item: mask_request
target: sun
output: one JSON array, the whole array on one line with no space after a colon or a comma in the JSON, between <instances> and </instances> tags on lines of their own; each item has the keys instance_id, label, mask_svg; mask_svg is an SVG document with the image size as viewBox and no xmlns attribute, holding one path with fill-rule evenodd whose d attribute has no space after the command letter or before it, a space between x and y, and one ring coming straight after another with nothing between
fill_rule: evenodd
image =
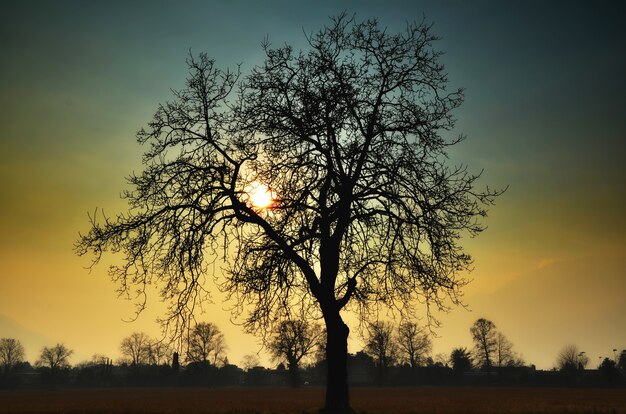
<instances>
[{"instance_id":1,"label":"sun","mask_svg":"<svg viewBox=\"0 0 626 414\"><path fill-rule=\"evenodd\" d=\"M252 185L251 191L248 191L250 201L253 206L258 209L267 209L272 205L273 201L273 196L271 191L265 184L257 183Z\"/></svg>"}]
</instances>

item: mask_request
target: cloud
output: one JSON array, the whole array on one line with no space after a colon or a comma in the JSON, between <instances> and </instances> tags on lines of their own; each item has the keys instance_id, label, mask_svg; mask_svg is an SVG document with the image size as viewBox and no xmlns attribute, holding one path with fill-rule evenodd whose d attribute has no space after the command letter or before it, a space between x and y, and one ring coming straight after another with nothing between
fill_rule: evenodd
<instances>
[{"instance_id":1,"label":"cloud","mask_svg":"<svg viewBox=\"0 0 626 414\"><path fill-rule=\"evenodd\" d=\"M540 260L537 264L537 269L542 269L552 265L558 262L558 260L551 258L547 258Z\"/></svg>"},{"instance_id":2,"label":"cloud","mask_svg":"<svg viewBox=\"0 0 626 414\"><path fill-rule=\"evenodd\" d=\"M511 272L501 273L496 276L484 277L478 278L472 282L471 289L473 289L473 294L493 294L512 283L524 274L523 272L517 271L509 271Z\"/></svg>"}]
</instances>

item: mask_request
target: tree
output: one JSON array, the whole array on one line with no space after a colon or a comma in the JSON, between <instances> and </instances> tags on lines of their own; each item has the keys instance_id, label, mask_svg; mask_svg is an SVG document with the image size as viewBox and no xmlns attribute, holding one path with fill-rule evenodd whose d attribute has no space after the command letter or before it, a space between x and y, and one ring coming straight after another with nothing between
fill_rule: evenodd
<instances>
[{"instance_id":1,"label":"tree","mask_svg":"<svg viewBox=\"0 0 626 414\"><path fill-rule=\"evenodd\" d=\"M21 341L11 338L0 338L0 365L4 373L7 373L13 369L17 364L22 362L24 358L24 348L20 342Z\"/></svg>"},{"instance_id":2,"label":"tree","mask_svg":"<svg viewBox=\"0 0 626 414\"><path fill-rule=\"evenodd\" d=\"M216 366L220 365L221 367L225 366L225 360L227 360L225 353L228 348L223 335L216 338L214 351L213 354L213 365Z\"/></svg>"},{"instance_id":3,"label":"tree","mask_svg":"<svg viewBox=\"0 0 626 414\"><path fill-rule=\"evenodd\" d=\"M259 366L260 362L258 356L254 354L246 354L242 359L242 366L245 371L248 371L255 367Z\"/></svg>"},{"instance_id":4,"label":"tree","mask_svg":"<svg viewBox=\"0 0 626 414\"><path fill-rule=\"evenodd\" d=\"M618 382L620 376L620 372L615 361L609 358L604 358L598 367L598 371L601 377L604 381L610 385L613 385Z\"/></svg>"},{"instance_id":5,"label":"tree","mask_svg":"<svg viewBox=\"0 0 626 414\"><path fill-rule=\"evenodd\" d=\"M618 368L621 369L624 374L626 374L626 349L621 351L618 358L617 363Z\"/></svg>"},{"instance_id":6,"label":"tree","mask_svg":"<svg viewBox=\"0 0 626 414\"><path fill-rule=\"evenodd\" d=\"M147 351L147 356L146 360L148 364L153 365L167 365L174 351L172 349L170 345L161 340L154 339L149 341Z\"/></svg>"},{"instance_id":7,"label":"tree","mask_svg":"<svg viewBox=\"0 0 626 414\"><path fill-rule=\"evenodd\" d=\"M404 360L410 364L413 369L424 363L427 354L429 354L432 349L432 343L428 335L422 327L419 327L415 322L402 322L398 328L397 343L399 352Z\"/></svg>"},{"instance_id":8,"label":"tree","mask_svg":"<svg viewBox=\"0 0 626 414\"><path fill-rule=\"evenodd\" d=\"M43 347L38 360L36 362L37 366L49 368L52 371L56 371L65 368L69 368L69 357L73 354L73 350L69 349L63 344L57 344L52 347Z\"/></svg>"},{"instance_id":9,"label":"tree","mask_svg":"<svg viewBox=\"0 0 626 414\"><path fill-rule=\"evenodd\" d=\"M89 364L92 365L108 365L111 363L111 359L106 356L107 355L99 354L93 354L90 359Z\"/></svg>"},{"instance_id":10,"label":"tree","mask_svg":"<svg viewBox=\"0 0 626 414\"><path fill-rule=\"evenodd\" d=\"M173 352L172 359L172 363L171 365L174 371L177 372L179 371L180 367L179 359L179 355L178 352Z\"/></svg>"},{"instance_id":11,"label":"tree","mask_svg":"<svg viewBox=\"0 0 626 414\"><path fill-rule=\"evenodd\" d=\"M495 351L494 353L495 357L494 361L498 367L515 366L520 366L523 364L523 360L516 353L513 349L513 345L503 333L497 330L495 337Z\"/></svg>"},{"instance_id":12,"label":"tree","mask_svg":"<svg viewBox=\"0 0 626 414\"><path fill-rule=\"evenodd\" d=\"M456 348L451 352L450 359L453 371L459 374L472 370L472 364L471 355L469 351L465 348Z\"/></svg>"},{"instance_id":13,"label":"tree","mask_svg":"<svg viewBox=\"0 0 626 414\"><path fill-rule=\"evenodd\" d=\"M491 321L480 317L470 328L470 332L474 341L474 352L481 367L490 372L493 366L500 367L520 365L523 363L521 359L513 350L513 345L503 333L497 330L495 324Z\"/></svg>"},{"instance_id":14,"label":"tree","mask_svg":"<svg viewBox=\"0 0 626 414\"><path fill-rule=\"evenodd\" d=\"M470 332L473 339L476 357L481 366L490 372L493 364L494 355L496 351L497 341L497 333L495 324L491 321L480 317L470 328Z\"/></svg>"},{"instance_id":15,"label":"tree","mask_svg":"<svg viewBox=\"0 0 626 414\"><path fill-rule=\"evenodd\" d=\"M460 302L459 291L468 282L461 275L472 263L460 244L461 237L482 232L481 219L499 191L475 189L478 176L463 166L448 166L447 149L464 138L446 136L455 124L452 112L463 100L462 90L447 90L448 81L428 23L410 23L402 33L390 34L374 20L356 22L343 14L316 33L307 36L308 50L297 53L288 45L276 48L264 42L265 61L244 77L238 71L221 70L204 53L188 59L190 74L184 89L174 92L174 100L159 106L152 121L138 133L138 141L148 147L144 155L144 171L129 178L129 212L112 218L103 214L91 216L91 229L76 242L77 254L93 253L95 265L106 251L122 251L124 263L109 270L125 295L138 291L139 311L143 310L147 285L157 284L171 305L163 320L165 329L178 336L186 329L197 304L209 296L204 281L216 256L220 256L228 268L220 287L236 301L249 331L267 331L297 305L324 319L327 335L327 383L325 407L330 413L346 412L350 410L347 377L347 339L350 332L340 312L347 307L366 315L365 310L382 305L394 307L411 316L417 303L427 303L429 318L433 308L442 309Z\"/></svg>"},{"instance_id":16,"label":"tree","mask_svg":"<svg viewBox=\"0 0 626 414\"><path fill-rule=\"evenodd\" d=\"M558 369L562 371L570 371L583 370L586 366L588 364L589 360L584 351L580 351L576 345L571 344L563 347L557 356L557 360L556 364Z\"/></svg>"},{"instance_id":17,"label":"tree","mask_svg":"<svg viewBox=\"0 0 626 414\"><path fill-rule=\"evenodd\" d=\"M295 387L299 386L300 381L298 369L302 359L314 352L319 342L318 339L320 331L320 327L316 325L311 325L303 320L286 320L281 322L278 326L269 342L268 347L273 358L277 361L285 361L288 367L291 385Z\"/></svg>"},{"instance_id":18,"label":"tree","mask_svg":"<svg viewBox=\"0 0 626 414\"><path fill-rule=\"evenodd\" d=\"M142 332L133 332L130 336L123 339L120 345L120 353L131 362L129 363L134 366L148 364L150 361L151 348L152 342L149 336Z\"/></svg>"},{"instance_id":19,"label":"tree","mask_svg":"<svg viewBox=\"0 0 626 414\"><path fill-rule=\"evenodd\" d=\"M389 367L396 361L398 350L397 344L393 335L394 327L391 323L387 322L378 321L370 324L368 331L368 337L366 340L365 351L373 358L379 373L379 380L384 382Z\"/></svg>"},{"instance_id":20,"label":"tree","mask_svg":"<svg viewBox=\"0 0 626 414\"><path fill-rule=\"evenodd\" d=\"M210 322L201 322L196 324L189 336L188 341L188 346L187 357L189 361L195 362L210 363L217 366L218 358L222 356L225 351L226 347L223 333L219 329L216 325Z\"/></svg>"}]
</instances>

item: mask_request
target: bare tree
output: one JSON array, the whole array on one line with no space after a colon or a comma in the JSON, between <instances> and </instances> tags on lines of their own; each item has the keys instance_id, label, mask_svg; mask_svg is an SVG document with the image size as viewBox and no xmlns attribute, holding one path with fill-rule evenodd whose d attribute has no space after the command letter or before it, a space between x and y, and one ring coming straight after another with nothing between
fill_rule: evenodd
<instances>
[{"instance_id":1,"label":"bare tree","mask_svg":"<svg viewBox=\"0 0 626 414\"><path fill-rule=\"evenodd\" d=\"M495 337L495 342L494 361L498 367L515 366L519 366L523 364L523 360L521 358L513 349L513 345L503 333L497 330Z\"/></svg>"},{"instance_id":2,"label":"bare tree","mask_svg":"<svg viewBox=\"0 0 626 414\"><path fill-rule=\"evenodd\" d=\"M2 368L3 372L7 373L8 372L19 363L23 361L24 357L24 348L20 342L21 341L11 338L0 338L0 365Z\"/></svg>"},{"instance_id":3,"label":"bare tree","mask_svg":"<svg viewBox=\"0 0 626 414\"><path fill-rule=\"evenodd\" d=\"M226 365L225 359L227 363L226 352L228 348L223 334L218 336L215 340L214 344L213 359L213 366L222 366Z\"/></svg>"},{"instance_id":4,"label":"bare tree","mask_svg":"<svg viewBox=\"0 0 626 414\"><path fill-rule=\"evenodd\" d=\"M370 324L368 328L368 335L365 346L365 351L373 358L379 374L379 381L384 381L389 367L395 363L398 353L398 348L394 336L394 326L389 322L377 321Z\"/></svg>"},{"instance_id":5,"label":"bare tree","mask_svg":"<svg viewBox=\"0 0 626 414\"><path fill-rule=\"evenodd\" d=\"M496 340L497 333L495 324L491 321L483 318L477 319L470 329L470 332L474 342L474 348L476 356L476 359L483 368L490 372L493 365L494 356L496 351L497 339Z\"/></svg>"},{"instance_id":6,"label":"bare tree","mask_svg":"<svg viewBox=\"0 0 626 414\"><path fill-rule=\"evenodd\" d=\"M187 357L189 361L209 363L216 365L218 360L223 354L226 348L223 334L216 325L210 322L199 322L189 334L188 343Z\"/></svg>"},{"instance_id":7,"label":"bare tree","mask_svg":"<svg viewBox=\"0 0 626 414\"><path fill-rule=\"evenodd\" d=\"M162 340L153 339L148 342L146 359L147 363L151 365L167 365L171 360L174 351L170 345Z\"/></svg>"},{"instance_id":8,"label":"bare tree","mask_svg":"<svg viewBox=\"0 0 626 414\"><path fill-rule=\"evenodd\" d=\"M444 309L459 302L458 292L467 282L461 275L472 263L460 244L461 236L478 234L483 228L480 220L498 192L475 190L477 176L462 166L448 166L447 149L464 138L446 136L455 124L452 112L463 100L462 90L448 91L446 73L432 44L436 39L427 23L408 24L403 32L391 35L374 20L356 22L342 14L318 32L307 36L308 50L297 53L288 45L276 48L264 42L265 61L244 78L238 71L222 71L205 54L188 59L190 75L184 89L174 92L174 100L159 107L152 121L137 134L140 143L148 146L144 156L145 171L128 179L133 189L125 194L131 210L116 217L91 217L91 230L76 243L77 254L93 253L97 264L105 250L123 252L125 263L110 270L123 295L139 290L139 312L145 305L146 285L161 285L161 296L171 301L163 326L178 335L186 329L196 305L208 296L204 280L216 255L221 255L227 269L222 289L238 302L235 309L246 313L245 324L250 331L268 330L296 305L325 319L328 365L325 410L335 413L350 411L347 378L347 341L349 330L340 313L347 305L364 317L371 306L387 305L413 315L416 303L426 303L429 316L432 308Z\"/></svg>"},{"instance_id":9,"label":"bare tree","mask_svg":"<svg viewBox=\"0 0 626 414\"><path fill-rule=\"evenodd\" d=\"M400 355L414 369L423 364L427 355L432 351L432 343L425 329L413 322L406 321L401 323L398 327L397 343Z\"/></svg>"},{"instance_id":10,"label":"bare tree","mask_svg":"<svg viewBox=\"0 0 626 414\"><path fill-rule=\"evenodd\" d=\"M247 371L255 367L259 366L260 362L258 356L254 354L246 354L242 359L242 365L243 369Z\"/></svg>"},{"instance_id":11,"label":"bare tree","mask_svg":"<svg viewBox=\"0 0 626 414\"><path fill-rule=\"evenodd\" d=\"M46 367L53 371L69 367L69 357L73 354L73 350L68 349L64 344L57 344L52 347L43 347L38 360L36 361L35 366Z\"/></svg>"},{"instance_id":12,"label":"bare tree","mask_svg":"<svg viewBox=\"0 0 626 414\"><path fill-rule=\"evenodd\" d=\"M556 364L558 369L564 371L568 371L581 370L585 368L589 362L589 359L584 351L580 351L576 345L570 344L562 348L557 356L557 360Z\"/></svg>"},{"instance_id":13,"label":"bare tree","mask_svg":"<svg viewBox=\"0 0 626 414\"><path fill-rule=\"evenodd\" d=\"M449 361L449 357L444 353L437 353L433 358L429 357L427 359L427 364L432 365L437 365L443 367L448 365Z\"/></svg>"},{"instance_id":14,"label":"bare tree","mask_svg":"<svg viewBox=\"0 0 626 414\"><path fill-rule=\"evenodd\" d=\"M319 364L325 362L327 357L327 350L326 352L327 340L326 342L327 337L326 328L321 327L320 331L317 337L317 344L315 347L315 352L313 358L314 364Z\"/></svg>"},{"instance_id":15,"label":"bare tree","mask_svg":"<svg viewBox=\"0 0 626 414\"><path fill-rule=\"evenodd\" d=\"M112 363L112 360L105 355L101 354L93 354L90 359L89 364L92 365L108 365Z\"/></svg>"},{"instance_id":16,"label":"bare tree","mask_svg":"<svg viewBox=\"0 0 626 414\"><path fill-rule=\"evenodd\" d=\"M285 320L279 324L269 342L268 347L271 354L275 361L285 361L288 367L291 385L294 387L300 386L299 367L300 363L303 359L314 352L319 342L319 337L321 330L319 326L309 324L303 320Z\"/></svg>"},{"instance_id":17,"label":"bare tree","mask_svg":"<svg viewBox=\"0 0 626 414\"><path fill-rule=\"evenodd\" d=\"M136 366L150 363L150 357L152 341L148 335L142 332L133 332L130 336L123 339L120 345L120 351L123 356L128 359L131 365Z\"/></svg>"}]
</instances>

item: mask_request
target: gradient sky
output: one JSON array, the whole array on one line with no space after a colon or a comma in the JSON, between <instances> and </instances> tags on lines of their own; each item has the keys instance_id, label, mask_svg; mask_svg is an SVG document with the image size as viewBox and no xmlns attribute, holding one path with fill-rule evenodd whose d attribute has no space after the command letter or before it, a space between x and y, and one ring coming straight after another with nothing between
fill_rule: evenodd
<instances>
[{"instance_id":1,"label":"gradient sky","mask_svg":"<svg viewBox=\"0 0 626 414\"><path fill-rule=\"evenodd\" d=\"M132 303L117 299L104 264L87 273L88 259L75 257L71 248L80 231L88 230L87 213L99 207L112 214L126 209L118 194L126 187L125 176L140 169L141 150L133 136L151 117L158 103L170 98L170 88L181 88L186 75L185 58L189 51L206 52L224 67L242 63L244 73L261 61L261 39L304 47L303 31L315 31L344 9L361 19L376 17L392 32L401 31L407 20L432 20L452 86L466 88L466 102L456 113L458 121L455 133L467 133L468 139L452 151L452 161L467 163L473 171L485 170L481 184L509 188L491 211L486 232L464 244L476 260L471 283L464 291L469 310L459 308L439 316L443 324L434 340L434 353L449 353L453 347L471 346L469 327L479 316L491 319L529 363L551 369L560 348L571 342L586 352L595 367L598 356L612 356L612 348L626 349L626 55L625 2L527 2L312 1L146 2L57 2L1 1L0 12L0 337L15 337L25 344L28 358L33 362L41 346L64 342L76 351L73 364L99 352L117 359L120 340L137 329L156 336L160 330L154 321L160 310L156 294L149 297L149 310L133 323L122 321L132 316ZM217 323L226 334L230 362L239 363L244 354L259 351L256 341L231 322L219 295L201 318ZM350 352L361 350L362 342L353 331Z\"/></svg>"}]
</instances>

